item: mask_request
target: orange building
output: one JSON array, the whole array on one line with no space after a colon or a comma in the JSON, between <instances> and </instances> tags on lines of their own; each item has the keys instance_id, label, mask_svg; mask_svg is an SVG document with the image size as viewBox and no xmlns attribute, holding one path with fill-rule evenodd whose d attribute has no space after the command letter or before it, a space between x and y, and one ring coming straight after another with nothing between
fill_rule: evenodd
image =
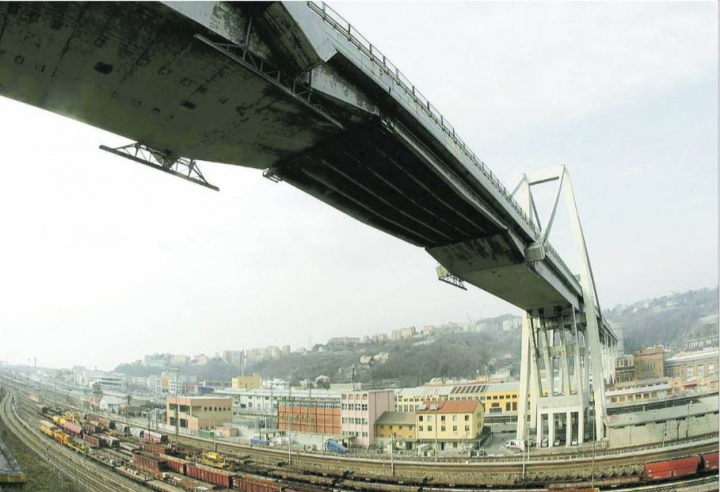
<instances>
[{"instance_id":1,"label":"orange building","mask_svg":"<svg viewBox=\"0 0 720 492\"><path fill-rule=\"evenodd\" d=\"M292 432L305 432L340 436L341 432L340 402L336 399L301 398L282 398L278 404L278 417L279 429Z\"/></svg>"}]
</instances>

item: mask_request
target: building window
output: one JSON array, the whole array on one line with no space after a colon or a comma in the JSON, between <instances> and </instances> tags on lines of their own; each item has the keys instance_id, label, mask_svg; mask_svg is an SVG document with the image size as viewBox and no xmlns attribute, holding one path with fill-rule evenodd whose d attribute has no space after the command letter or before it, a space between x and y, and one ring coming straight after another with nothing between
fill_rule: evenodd
<instances>
[{"instance_id":1,"label":"building window","mask_svg":"<svg viewBox=\"0 0 720 492\"><path fill-rule=\"evenodd\" d=\"M468 432L470 431L470 427L469 425L465 425L465 431Z\"/></svg>"},{"instance_id":2,"label":"building window","mask_svg":"<svg viewBox=\"0 0 720 492\"><path fill-rule=\"evenodd\" d=\"M421 433L424 429L422 425L420 427L419 425L419 430Z\"/></svg>"},{"instance_id":3,"label":"building window","mask_svg":"<svg viewBox=\"0 0 720 492\"><path fill-rule=\"evenodd\" d=\"M455 424L452 428L453 432L457 432L457 427Z\"/></svg>"},{"instance_id":4,"label":"building window","mask_svg":"<svg viewBox=\"0 0 720 492\"><path fill-rule=\"evenodd\" d=\"M419 422L423 422L423 415L421 415L419 417L418 416Z\"/></svg>"},{"instance_id":5,"label":"building window","mask_svg":"<svg viewBox=\"0 0 720 492\"><path fill-rule=\"evenodd\" d=\"M444 422L445 422L446 418L446 416L444 415L441 416L441 421Z\"/></svg>"},{"instance_id":6,"label":"building window","mask_svg":"<svg viewBox=\"0 0 720 492\"><path fill-rule=\"evenodd\" d=\"M698 377L703 377L704 375L704 366L700 365L697 367L697 371Z\"/></svg>"},{"instance_id":7,"label":"building window","mask_svg":"<svg viewBox=\"0 0 720 492\"><path fill-rule=\"evenodd\" d=\"M432 431L433 429L431 425L429 426L428 427L428 431Z\"/></svg>"},{"instance_id":8,"label":"building window","mask_svg":"<svg viewBox=\"0 0 720 492\"><path fill-rule=\"evenodd\" d=\"M469 421L470 420L470 416L469 415L465 415L464 418L465 421Z\"/></svg>"},{"instance_id":9,"label":"building window","mask_svg":"<svg viewBox=\"0 0 720 492\"><path fill-rule=\"evenodd\" d=\"M708 364L708 374L714 374L715 370L715 368L714 364Z\"/></svg>"},{"instance_id":10,"label":"building window","mask_svg":"<svg viewBox=\"0 0 720 492\"><path fill-rule=\"evenodd\" d=\"M457 420L457 415L453 415L452 418L453 422L456 422Z\"/></svg>"},{"instance_id":11,"label":"building window","mask_svg":"<svg viewBox=\"0 0 720 492\"><path fill-rule=\"evenodd\" d=\"M690 377L694 375L694 368L692 366L688 366L687 369L687 373L688 377Z\"/></svg>"},{"instance_id":12,"label":"building window","mask_svg":"<svg viewBox=\"0 0 720 492\"><path fill-rule=\"evenodd\" d=\"M446 430L446 426L442 425L444 426L441 426L441 432L445 432Z\"/></svg>"}]
</instances>

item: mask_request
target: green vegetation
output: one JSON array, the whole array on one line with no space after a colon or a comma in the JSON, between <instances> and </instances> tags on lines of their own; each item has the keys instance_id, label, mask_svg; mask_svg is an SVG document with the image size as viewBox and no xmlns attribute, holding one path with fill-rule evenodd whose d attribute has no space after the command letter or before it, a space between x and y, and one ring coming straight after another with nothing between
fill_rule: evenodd
<instances>
[{"instance_id":1,"label":"green vegetation","mask_svg":"<svg viewBox=\"0 0 720 492\"><path fill-rule=\"evenodd\" d=\"M404 387L422 384L433 378L473 378L480 374L492 374L500 368L510 368L514 376L518 374L520 354L520 330L502 331L500 327L507 316L482 320L483 331L465 331L465 324L449 323L439 328L433 335L425 337L418 335L410 339L381 341L332 346L317 345L307 354L292 353L288 356L261 362L246 367L246 373L258 372L265 378L291 379L294 385L304 380L314 381L320 375L328 376L333 383L350 383L353 379L370 387ZM681 349L685 340L716 334L718 327L718 287L669 295L605 311L606 318L623 326L627 353L660 343L675 349ZM213 358L205 365L189 365L181 369L182 375L196 375L197 380L229 380L238 374L238 370L219 358ZM115 370L133 376L146 376L159 373L160 369L139 364L123 364ZM361 364L361 359L383 353L389 354L386 361L366 361ZM481 325L473 326L473 330L477 330Z\"/></svg>"},{"instance_id":2,"label":"green vegetation","mask_svg":"<svg viewBox=\"0 0 720 492\"><path fill-rule=\"evenodd\" d=\"M619 323L624 327L626 354L646 347L658 344L677 350L682 348L686 340L718 334L718 287L711 289L703 289L673 294L614 309L607 315L609 320Z\"/></svg>"},{"instance_id":3,"label":"green vegetation","mask_svg":"<svg viewBox=\"0 0 720 492\"><path fill-rule=\"evenodd\" d=\"M26 492L74 492L80 490L59 475L55 473L54 468L30 450L7 429L4 422L0 419L0 437L18 462L22 468L26 475L27 482L21 489Z\"/></svg>"},{"instance_id":4,"label":"green vegetation","mask_svg":"<svg viewBox=\"0 0 720 492\"><path fill-rule=\"evenodd\" d=\"M400 340L360 344L337 348L327 347L321 352L317 347L313 352L303 356L296 354L280 359L265 361L250 368L258 371L266 377L292 378L293 382L308 379L312 380L319 375L329 376L332 382L351 382L354 364L356 381L372 386L393 386L404 387L422 384L433 378L474 378L478 374L492 374L499 368L509 366L516 372L519 364L520 330L505 332L499 329L490 329L480 333L458 332ZM388 361L360 364L361 356L372 356L386 351L389 355Z\"/></svg>"}]
</instances>

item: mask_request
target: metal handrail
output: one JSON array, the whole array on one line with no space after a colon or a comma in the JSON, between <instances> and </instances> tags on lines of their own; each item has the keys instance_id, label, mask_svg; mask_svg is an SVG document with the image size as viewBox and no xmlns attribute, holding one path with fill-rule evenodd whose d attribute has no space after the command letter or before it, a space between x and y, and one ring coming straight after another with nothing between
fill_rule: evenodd
<instances>
[{"instance_id":1,"label":"metal handrail","mask_svg":"<svg viewBox=\"0 0 720 492\"><path fill-rule=\"evenodd\" d=\"M326 22L353 44L391 78L456 144L499 192L537 236L539 231L519 204L512 196L494 173L468 147L445 117L441 114L383 53L361 34L343 17L324 2L313 0L307 2L310 8ZM574 278L572 272L556 251L546 242L548 253L557 261L561 268L570 278Z\"/></svg>"},{"instance_id":2,"label":"metal handrail","mask_svg":"<svg viewBox=\"0 0 720 492\"><path fill-rule=\"evenodd\" d=\"M458 146L469 157L471 161L489 180L507 201L523 219L526 224L537 234L538 230L517 202L511 195L496 175L492 173L485 163L473 153L455 131L454 127L447 120L429 101L399 70L378 48L373 45L339 14L322 1L309 0L308 4L314 12L352 43L392 79L409 97L415 101L418 105Z\"/></svg>"}]
</instances>

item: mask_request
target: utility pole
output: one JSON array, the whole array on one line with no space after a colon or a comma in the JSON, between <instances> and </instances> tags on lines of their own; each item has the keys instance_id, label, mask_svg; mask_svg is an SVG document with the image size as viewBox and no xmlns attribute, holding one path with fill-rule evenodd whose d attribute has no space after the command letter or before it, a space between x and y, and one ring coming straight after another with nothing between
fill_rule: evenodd
<instances>
[{"instance_id":1,"label":"utility pole","mask_svg":"<svg viewBox=\"0 0 720 492\"><path fill-rule=\"evenodd\" d=\"M394 433L391 429L391 443L390 456L391 472L391 476L395 477L394 476ZM392 425L391 428L392 430Z\"/></svg>"}]
</instances>

